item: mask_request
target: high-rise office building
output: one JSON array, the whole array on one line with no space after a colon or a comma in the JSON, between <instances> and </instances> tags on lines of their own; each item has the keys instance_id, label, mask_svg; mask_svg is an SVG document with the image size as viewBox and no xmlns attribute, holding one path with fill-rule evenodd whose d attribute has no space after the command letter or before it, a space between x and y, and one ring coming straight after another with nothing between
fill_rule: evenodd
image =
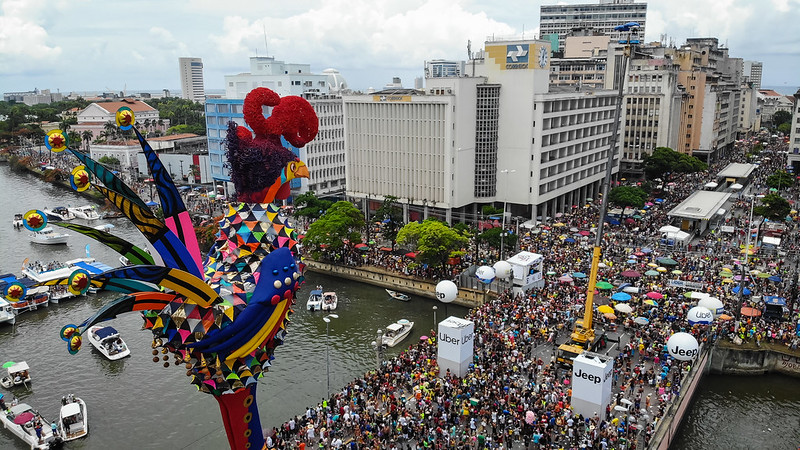
<instances>
[{"instance_id":1,"label":"high-rise office building","mask_svg":"<svg viewBox=\"0 0 800 450\"><path fill-rule=\"evenodd\" d=\"M205 96L203 80L203 64L201 58L189 57L182 57L178 59L182 93L182 98L192 100L202 104L205 100Z\"/></svg>"},{"instance_id":2,"label":"high-rise office building","mask_svg":"<svg viewBox=\"0 0 800 450\"><path fill-rule=\"evenodd\" d=\"M647 7L647 3L635 3L631 0L601 0L596 4L589 4L585 3L575 4L544 5L540 6L540 35L542 39L549 39L549 35L558 35L558 51L563 51L567 34L574 29L579 28L590 27L601 33L609 36L613 39L620 39L620 32L614 30L614 27L630 22L637 22L640 26L638 32L639 36L644 37Z\"/></svg>"},{"instance_id":3,"label":"high-rise office building","mask_svg":"<svg viewBox=\"0 0 800 450\"><path fill-rule=\"evenodd\" d=\"M754 89L758 90L761 89L761 85L762 73L763 67L762 62L754 61L744 61L744 71L743 75L746 77L746 81L748 81L752 83Z\"/></svg>"}]
</instances>

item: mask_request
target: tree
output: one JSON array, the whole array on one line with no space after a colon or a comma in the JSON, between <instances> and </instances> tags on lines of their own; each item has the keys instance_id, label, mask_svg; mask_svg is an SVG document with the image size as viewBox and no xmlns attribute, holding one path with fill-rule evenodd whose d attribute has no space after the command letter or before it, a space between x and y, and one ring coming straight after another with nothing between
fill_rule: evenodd
<instances>
[{"instance_id":1,"label":"tree","mask_svg":"<svg viewBox=\"0 0 800 450\"><path fill-rule=\"evenodd\" d=\"M782 220L789 214L791 207L788 201L776 193L771 193L762 198L761 201L762 205L754 207L753 212L756 214L772 220Z\"/></svg>"},{"instance_id":2,"label":"tree","mask_svg":"<svg viewBox=\"0 0 800 450\"><path fill-rule=\"evenodd\" d=\"M97 161L105 166L109 167L113 167L114 169L118 169L120 165L120 161L118 158L110 156L104 156L100 158Z\"/></svg>"},{"instance_id":3,"label":"tree","mask_svg":"<svg viewBox=\"0 0 800 450\"><path fill-rule=\"evenodd\" d=\"M329 200L324 200L317 197L313 191L309 191L296 197L293 202L295 208L294 213L295 216L304 217L314 220L318 219L323 214L330 208L333 202Z\"/></svg>"},{"instance_id":4,"label":"tree","mask_svg":"<svg viewBox=\"0 0 800 450\"><path fill-rule=\"evenodd\" d=\"M364 225L363 213L351 203L346 201L339 201L330 206L322 217L310 225L302 242L306 246L315 250L326 249L330 254L337 255L337 250L344 248L346 239L351 245L362 242L360 232Z\"/></svg>"},{"instance_id":5,"label":"tree","mask_svg":"<svg viewBox=\"0 0 800 450\"><path fill-rule=\"evenodd\" d=\"M406 225L398 232L397 241L400 245L414 246L418 253L416 261L434 267L444 267L449 259L456 252L460 251L467 243L468 239L442 222L435 219L428 219L421 223L415 222Z\"/></svg>"},{"instance_id":6,"label":"tree","mask_svg":"<svg viewBox=\"0 0 800 450\"><path fill-rule=\"evenodd\" d=\"M518 236L513 233L509 233L505 236L501 238L502 228L500 227L495 227L481 233L478 237L478 239L485 242L493 248L500 249L501 245L507 250L511 250L515 247Z\"/></svg>"},{"instance_id":7,"label":"tree","mask_svg":"<svg viewBox=\"0 0 800 450\"><path fill-rule=\"evenodd\" d=\"M647 192L639 187L633 186L619 186L612 189L609 194L609 202L623 208L630 206L638 208L642 208L648 196Z\"/></svg>"},{"instance_id":8,"label":"tree","mask_svg":"<svg viewBox=\"0 0 800 450\"><path fill-rule=\"evenodd\" d=\"M89 145L93 137L93 132L90 130L84 130L81 134L82 140L84 144L86 151L90 150L89 149Z\"/></svg>"},{"instance_id":9,"label":"tree","mask_svg":"<svg viewBox=\"0 0 800 450\"><path fill-rule=\"evenodd\" d=\"M695 157L677 152L667 147L657 147L652 154L644 156L644 170L648 179L663 178L668 178L669 173L691 173L708 170L707 164Z\"/></svg>"},{"instance_id":10,"label":"tree","mask_svg":"<svg viewBox=\"0 0 800 450\"><path fill-rule=\"evenodd\" d=\"M772 117L772 124L774 127L778 127L782 124L791 124L792 117L792 113L788 111L781 110L775 112Z\"/></svg>"},{"instance_id":11,"label":"tree","mask_svg":"<svg viewBox=\"0 0 800 450\"><path fill-rule=\"evenodd\" d=\"M393 250L395 245L398 233L402 225L402 211L396 204L398 198L390 195L385 197L383 203L376 211L372 221L377 221L383 223L382 233L385 238L391 241Z\"/></svg>"},{"instance_id":12,"label":"tree","mask_svg":"<svg viewBox=\"0 0 800 450\"><path fill-rule=\"evenodd\" d=\"M771 175L767 178L766 183L769 187L778 189L790 187L794 185L795 180L794 176L790 174L785 171L777 171Z\"/></svg>"}]
</instances>

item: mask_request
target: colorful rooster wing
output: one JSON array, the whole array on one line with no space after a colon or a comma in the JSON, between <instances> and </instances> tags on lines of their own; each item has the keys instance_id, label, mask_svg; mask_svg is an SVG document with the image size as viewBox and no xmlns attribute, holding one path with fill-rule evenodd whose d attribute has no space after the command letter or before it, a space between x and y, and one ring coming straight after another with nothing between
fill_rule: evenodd
<instances>
[{"instance_id":1,"label":"colorful rooster wing","mask_svg":"<svg viewBox=\"0 0 800 450\"><path fill-rule=\"evenodd\" d=\"M228 205L228 211L219 222L217 238L205 261L200 261L200 252L186 208L170 176L156 154L136 128L133 112L126 108L118 112L117 122L121 129L133 129L147 158L148 166L157 186L164 220L159 220L138 196L115 175L83 153L70 150L82 163L81 170L90 173L105 186L93 185L136 225L156 251L153 255L118 237L87 227L65 225L112 248L138 264L91 276L88 285L124 294L78 325L67 325L60 332L70 352L76 354L82 344L81 333L94 324L126 312L141 311L145 327L153 332L153 361L184 366L191 381L199 390L213 395L219 404L231 448L239 449L261 449L264 445L256 400L257 380L269 370L276 346L282 344L295 295L303 279L297 248L297 233L287 219L272 202L286 197L291 179L308 176L306 165L281 144L281 136L294 147L301 147L317 136L318 118L309 103L300 97L279 97L268 89L258 88L245 98L245 120L255 132L255 137L245 128L230 124L227 140L228 155L239 202ZM76 283L73 279L51 280L47 285ZM272 107L269 118L263 116L262 105ZM88 184L84 175L81 186Z\"/></svg>"}]
</instances>

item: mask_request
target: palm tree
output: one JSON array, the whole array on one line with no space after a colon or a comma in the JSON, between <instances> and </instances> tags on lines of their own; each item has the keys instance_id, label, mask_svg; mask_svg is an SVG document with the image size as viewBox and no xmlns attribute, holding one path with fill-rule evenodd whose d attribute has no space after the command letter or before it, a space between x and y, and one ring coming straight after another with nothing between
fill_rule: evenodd
<instances>
[{"instance_id":1,"label":"palm tree","mask_svg":"<svg viewBox=\"0 0 800 450\"><path fill-rule=\"evenodd\" d=\"M84 130L81 134L85 149L88 151L90 142L94 136L92 131L90 130Z\"/></svg>"},{"instance_id":2,"label":"palm tree","mask_svg":"<svg viewBox=\"0 0 800 450\"><path fill-rule=\"evenodd\" d=\"M116 136L117 128L114 122L109 120L104 125L104 131L106 135L109 140Z\"/></svg>"},{"instance_id":3,"label":"palm tree","mask_svg":"<svg viewBox=\"0 0 800 450\"><path fill-rule=\"evenodd\" d=\"M149 133L152 123L151 119L148 118L143 121L143 126L145 131L145 135L146 137Z\"/></svg>"}]
</instances>

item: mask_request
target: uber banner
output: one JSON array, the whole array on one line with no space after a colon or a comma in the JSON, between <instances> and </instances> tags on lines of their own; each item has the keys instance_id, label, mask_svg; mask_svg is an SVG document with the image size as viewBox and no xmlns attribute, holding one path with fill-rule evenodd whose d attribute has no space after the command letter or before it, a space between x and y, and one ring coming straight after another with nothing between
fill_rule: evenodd
<instances>
[{"instance_id":1,"label":"uber banner","mask_svg":"<svg viewBox=\"0 0 800 450\"><path fill-rule=\"evenodd\" d=\"M590 352L584 352L574 359L572 381L572 395L571 404L575 412L581 414L585 417L591 417L595 413L602 416L611 399L613 377L613 358L608 356Z\"/></svg>"},{"instance_id":2,"label":"uber banner","mask_svg":"<svg viewBox=\"0 0 800 450\"><path fill-rule=\"evenodd\" d=\"M450 369L450 373L462 378L468 370L470 362L472 363L474 352L474 322L452 316L438 323L438 330L437 343L438 347L437 356L440 372L442 376Z\"/></svg>"}]
</instances>

